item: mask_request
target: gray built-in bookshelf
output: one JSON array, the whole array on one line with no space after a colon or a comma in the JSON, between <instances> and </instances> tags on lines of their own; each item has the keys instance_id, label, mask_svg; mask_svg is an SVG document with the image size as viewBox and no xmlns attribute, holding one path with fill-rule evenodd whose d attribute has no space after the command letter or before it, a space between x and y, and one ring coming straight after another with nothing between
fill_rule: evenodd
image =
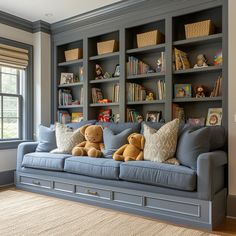
<instances>
[{"instance_id":1,"label":"gray built-in bookshelf","mask_svg":"<svg viewBox=\"0 0 236 236\"><path fill-rule=\"evenodd\" d=\"M145 118L147 111L161 111L164 121L171 121L173 104L176 104L184 109L186 118L206 117L209 108L223 108L223 117L222 124L227 128L227 26L224 20L226 17L224 1L215 1L205 0L198 4L194 1L188 1L185 7L184 2L169 1L166 7L158 8L158 1L152 1L143 9L137 7L137 15L132 10L119 17L108 16L107 21L99 21L95 24L81 25L70 31L56 33L53 37L54 49L54 89L54 103L53 121L57 120L57 111L65 110L70 113L78 111L83 112L84 120L97 119L100 109L111 109L113 114L119 114L121 122L128 120L127 109L134 110L141 114ZM186 39L184 25L209 19L215 24L215 31L212 35ZM193 92L192 97L176 98L174 92L174 84L191 84L192 88L198 85L207 86L208 93L206 97L196 98ZM136 36L141 33L158 29L165 37L163 42L156 45L138 48ZM138 84L154 94L154 99L150 101L130 100L129 84ZM176 71L173 65L173 51L174 47L187 53L191 67L190 69ZM103 98L112 99L113 87L119 83L119 101L104 104L100 103L93 103L92 94L92 88L102 89ZM131 58L135 58L148 64L152 70L148 73L135 75L128 73L127 63ZM59 89L70 89L74 100L84 100L80 104L58 106L58 93ZM116 52L98 55L97 50L97 42L115 40L119 43ZM77 74L82 65L83 69L83 80L76 83L60 85L60 79L61 73L72 73ZM114 73L116 65L120 64L120 76L114 78L95 80L95 71L96 63L100 65L104 72ZM75 48L83 48L83 59L65 62L64 51ZM216 79L222 75L222 95L213 97L208 96L214 87ZM203 53L208 60L208 67L196 69L192 67L196 62L196 56ZM166 94L160 100L157 94L157 86L159 80L165 85ZM156 72L157 60L164 52L165 70ZM222 49L223 59L223 65L214 65L214 55ZM81 88L83 92L81 99Z\"/></svg>"}]
</instances>

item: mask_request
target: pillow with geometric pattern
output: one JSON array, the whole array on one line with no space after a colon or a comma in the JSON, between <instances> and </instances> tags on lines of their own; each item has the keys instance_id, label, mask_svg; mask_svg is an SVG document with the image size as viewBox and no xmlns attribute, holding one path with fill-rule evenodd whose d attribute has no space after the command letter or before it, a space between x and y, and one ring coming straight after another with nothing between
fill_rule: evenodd
<instances>
[{"instance_id":1,"label":"pillow with geometric pattern","mask_svg":"<svg viewBox=\"0 0 236 236\"><path fill-rule=\"evenodd\" d=\"M145 139L144 154L144 160L146 160L158 162L164 162L171 158L173 158L175 154L176 150L178 134L179 126L179 119L174 119L173 121L169 122L164 125L158 130L151 128L148 126L144 124L144 135Z\"/></svg>"}]
</instances>

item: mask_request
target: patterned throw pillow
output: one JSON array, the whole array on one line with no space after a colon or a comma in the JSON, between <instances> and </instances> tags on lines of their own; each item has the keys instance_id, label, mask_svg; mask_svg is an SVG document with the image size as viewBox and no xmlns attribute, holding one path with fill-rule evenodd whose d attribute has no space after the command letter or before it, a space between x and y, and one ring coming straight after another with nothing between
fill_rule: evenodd
<instances>
[{"instance_id":1,"label":"patterned throw pillow","mask_svg":"<svg viewBox=\"0 0 236 236\"><path fill-rule=\"evenodd\" d=\"M74 130L62 124L56 123L55 127L56 137L57 149L52 150L51 153L62 153L71 154L73 147L82 142L85 140L83 135L81 134L79 129Z\"/></svg>"},{"instance_id":2,"label":"patterned throw pillow","mask_svg":"<svg viewBox=\"0 0 236 236\"><path fill-rule=\"evenodd\" d=\"M169 122L164 125L158 130L148 127L150 126L144 125L144 127L145 147L144 148L144 160L146 160L158 162L164 162L169 159L174 157L175 152L176 150L178 134L179 124L179 119L176 119L170 122Z\"/></svg>"}]
</instances>

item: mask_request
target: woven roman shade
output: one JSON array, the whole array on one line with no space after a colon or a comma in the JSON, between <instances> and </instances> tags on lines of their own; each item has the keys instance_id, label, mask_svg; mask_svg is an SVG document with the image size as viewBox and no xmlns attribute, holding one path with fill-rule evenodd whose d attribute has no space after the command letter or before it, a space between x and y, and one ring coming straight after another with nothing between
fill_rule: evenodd
<instances>
[{"instance_id":1,"label":"woven roman shade","mask_svg":"<svg viewBox=\"0 0 236 236\"><path fill-rule=\"evenodd\" d=\"M28 61L29 59L28 54L28 50L16 47L3 44L0 44L0 65L4 66L15 67L13 68L25 69L28 65Z\"/></svg>"}]
</instances>

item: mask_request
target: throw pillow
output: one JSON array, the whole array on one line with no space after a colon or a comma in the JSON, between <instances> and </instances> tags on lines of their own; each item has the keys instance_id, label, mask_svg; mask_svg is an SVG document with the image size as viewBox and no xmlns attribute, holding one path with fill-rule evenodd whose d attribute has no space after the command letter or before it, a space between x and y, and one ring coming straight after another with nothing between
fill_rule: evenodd
<instances>
[{"instance_id":1,"label":"throw pillow","mask_svg":"<svg viewBox=\"0 0 236 236\"><path fill-rule=\"evenodd\" d=\"M180 163L181 164L191 168L195 170L197 169L197 160L198 156L202 153L209 152L210 150L210 137L209 139L210 134L210 130L207 126L199 129L192 129L190 128L186 130L181 134L179 138L178 145L176 153L176 156Z\"/></svg>"},{"instance_id":2,"label":"throw pillow","mask_svg":"<svg viewBox=\"0 0 236 236\"><path fill-rule=\"evenodd\" d=\"M55 130L52 129L44 126L42 125L39 126L38 135L38 139L39 143L36 148L36 152L49 152L57 147L56 141Z\"/></svg>"},{"instance_id":3,"label":"throw pillow","mask_svg":"<svg viewBox=\"0 0 236 236\"><path fill-rule=\"evenodd\" d=\"M57 123L56 123L55 127L56 137L57 149L52 151L52 153L67 153L71 154L73 147L82 142L85 140L83 135L80 133L80 129L73 130L65 125Z\"/></svg>"},{"instance_id":4,"label":"throw pillow","mask_svg":"<svg viewBox=\"0 0 236 236\"><path fill-rule=\"evenodd\" d=\"M144 135L145 139L144 154L144 160L146 160L158 162L164 162L169 159L174 157L175 152L176 150L178 133L179 125L179 119L172 120L174 121L169 122L164 125L158 130L151 128L148 126L144 124Z\"/></svg>"},{"instance_id":5,"label":"throw pillow","mask_svg":"<svg viewBox=\"0 0 236 236\"><path fill-rule=\"evenodd\" d=\"M109 128L105 128L103 131L103 135L104 147L103 154L105 158L112 158L113 153L119 148L125 144L127 143L127 139L128 137L132 132L132 128L125 129L125 130L117 134L116 134Z\"/></svg>"}]
</instances>

